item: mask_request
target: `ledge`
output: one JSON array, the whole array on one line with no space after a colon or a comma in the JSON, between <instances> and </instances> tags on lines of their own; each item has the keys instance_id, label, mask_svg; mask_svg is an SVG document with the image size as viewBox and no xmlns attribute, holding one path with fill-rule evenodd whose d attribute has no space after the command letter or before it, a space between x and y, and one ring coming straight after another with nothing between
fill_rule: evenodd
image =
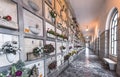
<instances>
[{"instance_id":1,"label":"ledge","mask_svg":"<svg viewBox=\"0 0 120 77\"><path fill-rule=\"evenodd\" d=\"M6 28L16 30L18 30L18 26L17 23L16 23L12 21L8 21L4 19L0 18L0 26Z\"/></svg>"},{"instance_id":2,"label":"ledge","mask_svg":"<svg viewBox=\"0 0 120 77\"><path fill-rule=\"evenodd\" d=\"M41 57L40 59L37 59L29 61L25 61L25 65L29 65L29 64L37 62L45 59L45 57Z\"/></svg>"}]
</instances>

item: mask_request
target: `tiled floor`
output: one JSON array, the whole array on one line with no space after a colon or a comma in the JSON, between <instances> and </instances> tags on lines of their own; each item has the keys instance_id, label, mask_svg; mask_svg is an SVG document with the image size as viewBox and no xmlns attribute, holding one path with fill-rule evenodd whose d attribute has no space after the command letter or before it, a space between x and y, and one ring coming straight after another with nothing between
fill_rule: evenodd
<instances>
[{"instance_id":1,"label":"tiled floor","mask_svg":"<svg viewBox=\"0 0 120 77\"><path fill-rule=\"evenodd\" d=\"M87 47L86 50L80 54L76 60L71 63L69 67L58 76L59 77L117 77L115 73L113 71L109 71L109 69L105 68L104 64L98 59L99 58L92 53L94 52L91 52Z\"/></svg>"}]
</instances>

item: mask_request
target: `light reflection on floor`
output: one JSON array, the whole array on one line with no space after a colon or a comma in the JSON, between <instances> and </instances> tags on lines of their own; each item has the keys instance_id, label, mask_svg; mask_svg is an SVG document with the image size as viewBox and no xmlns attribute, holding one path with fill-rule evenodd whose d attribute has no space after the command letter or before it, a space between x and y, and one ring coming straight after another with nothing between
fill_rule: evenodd
<instances>
[{"instance_id":1,"label":"light reflection on floor","mask_svg":"<svg viewBox=\"0 0 120 77\"><path fill-rule=\"evenodd\" d=\"M106 68L104 67L103 62L100 61L97 56L92 53L94 52L91 52L87 47L86 50L80 54L76 60L71 63L69 67L58 76L59 77L117 77L115 73L110 71Z\"/></svg>"},{"instance_id":2,"label":"light reflection on floor","mask_svg":"<svg viewBox=\"0 0 120 77\"><path fill-rule=\"evenodd\" d=\"M86 48L85 53L85 59L86 63L85 66L88 67L89 67L89 50L90 49Z\"/></svg>"}]
</instances>

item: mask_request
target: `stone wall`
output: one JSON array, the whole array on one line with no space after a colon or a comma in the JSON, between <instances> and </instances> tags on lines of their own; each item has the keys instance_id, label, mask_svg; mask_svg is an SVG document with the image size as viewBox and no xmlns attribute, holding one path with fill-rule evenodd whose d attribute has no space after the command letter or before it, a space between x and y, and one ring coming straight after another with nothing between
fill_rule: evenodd
<instances>
[{"instance_id":1,"label":"stone wall","mask_svg":"<svg viewBox=\"0 0 120 77\"><path fill-rule=\"evenodd\" d=\"M98 55L99 55L99 39L98 37L95 41L95 48L94 51L95 49L95 54Z\"/></svg>"},{"instance_id":2,"label":"stone wall","mask_svg":"<svg viewBox=\"0 0 120 77\"><path fill-rule=\"evenodd\" d=\"M105 55L105 32L103 32L100 36L100 51L99 56L101 60Z\"/></svg>"},{"instance_id":3,"label":"stone wall","mask_svg":"<svg viewBox=\"0 0 120 77\"><path fill-rule=\"evenodd\" d=\"M105 33L105 57L109 57L109 30L106 30Z\"/></svg>"},{"instance_id":4,"label":"stone wall","mask_svg":"<svg viewBox=\"0 0 120 77\"><path fill-rule=\"evenodd\" d=\"M117 44L117 48L118 52L116 53L118 53L117 62L117 73L120 77L120 35L119 37L120 33L120 20L118 26L118 31L117 40L118 40Z\"/></svg>"}]
</instances>

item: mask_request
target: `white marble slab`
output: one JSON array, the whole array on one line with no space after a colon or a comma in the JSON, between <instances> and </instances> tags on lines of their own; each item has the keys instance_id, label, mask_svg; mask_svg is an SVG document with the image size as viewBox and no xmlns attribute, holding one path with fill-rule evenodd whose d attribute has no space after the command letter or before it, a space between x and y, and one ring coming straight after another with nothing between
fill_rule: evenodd
<instances>
[{"instance_id":1,"label":"white marble slab","mask_svg":"<svg viewBox=\"0 0 120 77\"><path fill-rule=\"evenodd\" d=\"M3 61L1 62L0 63L0 67L7 66L7 65L11 65L12 63L16 63L19 59L20 55L19 57L19 53L18 53L15 55L12 56L14 57L9 57L10 60L10 58L14 61L11 63L7 60L7 58L5 54L1 55L0 56L0 61ZM8 41L17 41L18 43L18 47L19 45L18 36L11 35L5 34L1 34L0 32L0 49L4 43ZM12 59L13 58L15 59Z\"/></svg>"},{"instance_id":2,"label":"white marble slab","mask_svg":"<svg viewBox=\"0 0 120 77\"><path fill-rule=\"evenodd\" d=\"M23 12L24 13L23 16L24 16L24 31L25 29L29 29L29 32L27 32L25 31L25 33L28 33L28 34L34 34L34 35L43 36L43 20L38 17L34 15L33 14L26 10L23 10ZM36 29L36 25L38 25L37 30L33 30L38 32L38 34L33 33L32 30L30 28L33 28ZM38 31L37 30L38 30Z\"/></svg>"},{"instance_id":3,"label":"white marble slab","mask_svg":"<svg viewBox=\"0 0 120 77\"><path fill-rule=\"evenodd\" d=\"M28 1L32 1L32 2L36 4L34 5L37 5L39 10L34 12L38 13L36 14L42 15L42 1L44 0L22 0L25 5L27 5L27 7L32 8L30 9L34 11L34 9L31 9L33 8L29 5Z\"/></svg>"},{"instance_id":4,"label":"white marble slab","mask_svg":"<svg viewBox=\"0 0 120 77\"><path fill-rule=\"evenodd\" d=\"M17 20L17 7L16 3L15 3L10 0L0 0L0 14L1 18L3 18L5 16L9 16L7 15L11 16L12 20L8 22L8 21L3 20L3 19L0 19L1 24L0 22L1 25L0 26L3 27L7 28L18 29Z\"/></svg>"},{"instance_id":5,"label":"white marble slab","mask_svg":"<svg viewBox=\"0 0 120 77\"><path fill-rule=\"evenodd\" d=\"M26 68L30 68L31 69L35 64L38 68L39 72L39 76L40 77L41 74L42 76L43 77L44 77L44 61L42 60L43 61L36 62L25 66Z\"/></svg>"},{"instance_id":6,"label":"white marble slab","mask_svg":"<svg viewBox=\"0 0 120 77\"><path fill-rule=\"evenodd\" d=\"M24 54L25 54L29 53L27 52L32 52L35 47L43 47L43 40L32 39L28 38L24 38ZM25 55L26 56L25 59L26 61L27 57L26 55Z\"/></svg>"}]
</instances>

